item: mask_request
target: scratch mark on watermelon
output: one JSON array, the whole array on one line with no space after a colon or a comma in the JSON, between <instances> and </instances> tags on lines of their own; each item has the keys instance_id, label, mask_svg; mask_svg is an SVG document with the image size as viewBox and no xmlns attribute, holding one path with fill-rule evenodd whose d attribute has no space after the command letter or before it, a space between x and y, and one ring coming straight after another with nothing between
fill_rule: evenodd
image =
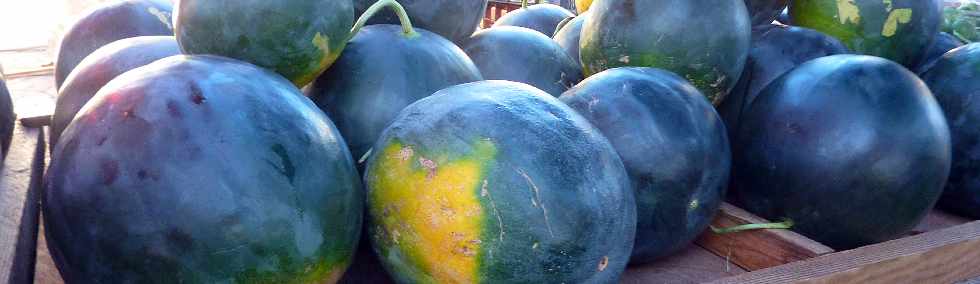
<instances>
[{"instance_id":1,"label":"scratch mark on watermelon","mask_svg":"<svg viewBox=\"0 0 980 284\"><path fill-rule=\"evenodd\" d=\"M503 243L505 233L502 221L499 212L495 203L488 189L488 181L484 180L482 185L481 192L481 196L487 197L491 205L491 207L498 222L499 232L498 237L500 242ZM491 257L492 259L492 252Z\"/></svg>"},{"instance_id":2,"label":"scratch mark on watermelon","mask_svg":"<svg viewBox=\"0 0 980 284\"><path fill-rule=\"evenodd\" d=\"M550 236L554 238L554 234L548 216L547 210L544 205L541 201L538 187L534 183L532 179L521 169L515 169L519 174L523 176L533 191L534 195L532 202L537 207L541 208L545 224Z\"/></svg>"}]
</instances>

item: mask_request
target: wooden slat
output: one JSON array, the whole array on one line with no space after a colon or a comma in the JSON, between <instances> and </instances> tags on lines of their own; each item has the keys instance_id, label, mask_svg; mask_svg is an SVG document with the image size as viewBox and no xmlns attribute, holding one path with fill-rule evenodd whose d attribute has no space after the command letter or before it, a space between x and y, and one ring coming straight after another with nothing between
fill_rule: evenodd
<instances>
[{"instance_id":1,"label":"wooden slat","mask_svg":"<svg viewBox=\"0 0 980 284\"><path fill-rule=\"evenodd\" d=\"M22 124L27 127L35 128L39 128L41 127L50 125L52 119L52 115L40 115L36 116L26 117L19 119Z\"/></svg>"},{"instance_id":2,"label":"wooden slat","mask_svg":"<svg viewBox=\"0 0 980 284\"><path fill-rule=\"evenodd\" d=\"M790 283L804 281L812 283L950 283L980 276L980 220L974 222L847 251L835 253L803 261L718 280L713 283Z\"/></svg>"},{"instance_id":3,"label":"wooden slat","mask_svg":"<svg viewBox=\"0 0 980 284\"><path fill-rule=\"evenodd\" d=\"M696 240L697 244L718 255L727 258L737 265L750 271L771 267L815 257L821 255L834 252L834 250L828 247L789 230L756 230L725 234L716 234L709 230L704 233ZM771 222L725 202L711 225L719 228L754 223L766 223Z\"/></svg>"},{"instance_id":4,"label":"wooden slat","mask_svg":"<svg viewBox=\"0 0 980 284\"><path fill-rule=\"evenodd\" d=\"M679 253L653 263L640 266L629 267L620 281L627 284L636 283L700 283L734 275L745 273L746 271L737 266L698 246L692 245Z\"/></svg>"},{"instance_id":5,"label":"wooden slat","mask_svg":"<svg viewBox=\"0 0 980 284\"><path fill-rule=\"evenodd\" d=\"M37 76L42 76L49 75L53 74L54 70L54 66L48 66L27 70L20 70L14 71L5 74L5 78L8 80L19 78Z\"/></svg>"},{"instance_id":6,"label":"wooden slat","mask_svg":"<svg viewBox=\"0 0 980 284\"><path fill-rule=\"evenodd\" d=\"M17 125L15 131L15 135L2 169L3 175L0 179L0 280L9 283L33 283L34 267L36 255L37 227L39 220L39 199L42 171L32 169L43 169L45 156L43 132L39 129L31 129Z\"/></svg>"},{"instance_id":7,"label":"wooden slat","mask_svg":"<svg viewBox=\"0 0 980 284\"><path fill-rule=\"evenodd\" d=\"M923 233L947 228L968 223L974 220L972 220L959 216L951 214L938 210L934 210L929 213L919 225L907 234L910 235L915 235Z\"/></svg>"}]
</instances>

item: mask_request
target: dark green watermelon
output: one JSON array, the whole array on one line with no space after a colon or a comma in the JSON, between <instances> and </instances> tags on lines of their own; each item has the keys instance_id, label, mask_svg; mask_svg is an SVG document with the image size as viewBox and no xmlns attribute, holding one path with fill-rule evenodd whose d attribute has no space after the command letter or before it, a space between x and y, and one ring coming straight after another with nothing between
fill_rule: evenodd
<instances>
[{"instance_id":1,"label":"dark green watermelon","mask_svg":"<svg viewBox=\"0 0 980 284\"><path fill-rule=\"evenodd\" d=\"M964 45L964 43L954 36L944 32L940 32L936 37L934 42L927 52L922 64L913 69L916 73L921 74L928 70L946 53L951 50Z\"/></svg>"},{"instance_id":2,"label":"dark green watermelon","mask_svg":"<svg viewBox=\"0 0 980 284\"><path fill-rule=\"evenodd\" d=\"M214 54L242 60L275 71L301 87L311 82L335 61L350 38L350 30L354 21L352 0L182 0L177 2L177 13L174 18L177 39L183 52L187 54Z\"/></svg>"},{"instance_id":3,"label":"dark green watermelon","mask_svg":"<svg viewBox=\"0 0 980 284\"><path fill-rule=\"evenodd\" d=\"M274 73L240 61L214 56L174 56L128 72L111 81L86 105L62 135L45 178L45 193L42 201L46 238L58 269L67 282L176 283L333 283L343 274L354 251L361 230L364 196L354 163L344 143L329 119L290 82Z\"/></svg>"},{"instance_id":4,"label":"dark green watermelon","mask_svg":"<svg viewBox=\"0 0 980 284\"><path fill-rule=\"evenodd\" d=\"M546 3L547 4L539 4L531 5L515 10L509 12L495 21L492 27L512 26L529 28L550 37L554 34L559 23L564 19L575 16L572 12L560 6Z\"/></svg>"},{"instance_id":5,"label":"dark green watermelon","mask_svg":"<svg viewBox=\"0 0 980 284\"><path fill-rule=\"evenodd\" d=\"M980 130L977 126L980 121L980 105L975 103L980 97L980 59L980 44L972 43L949 52L937 61L935 65L921 76L929 86L943 110L950 127L953 149L953 158L952 169L945 189L939 203L940 207L961 215L975 219L980 219L980 158L976 154L980 149Z\"/></svg>"},{"instance_id":6,"label":"dark green watermelon","mask_svg":"<svg viewBox=\"0 0 980 284\"><path fill-rule=\"evenodd\" d=\"M154 61L180 53L177 43L173 36L144 36L120 40L107 45L97 50L83 60L65 81L64 86L60 89L50 127L50 148L53 150L62 132L68 125L79 111L104 85L117 76L132 69L146 65Z\"/></svg>"},{"instance_id":7,"label":"dark green watermelon","mask_svg":"<svg viewBox=\"0 0 980 284\"><path fill-rule=\"evenodd\" d=\"M354 156L358 158L367 153L387 126L404 107L443 88L459 84L482 80L479 70L464 52L451 42L433 33L420 29L412 36L405 36L401 27L393 25L371 25L363 27L350 42L339 60L312 84L306 93L336 124Z\"/></svg>"},{"instance_id":8,"label":"dark green watermelon","mask_svg":"<svg viewBox=\"0 0 980 284\"><path fill-rule=\"evenodd\" d=\"M380 137L368 162L365 181L367 187L371 238L386 269L401 283L615 283L629 260L636 224L635 205L627 174L614 148L589 122L552 96L525 84L503 81L483 81L454 86L440 91L405 108Z\"/></svg>"},{"instance_id":9,"label":"dark green watermelon","mask_svg":"<svg viewBox=\"0 0 980 284\"><path fill-rule=\"evenodd\" d=\"M0 68L0 166L2 166L3 161L6 156L10 146L15 126L16 115L13 108L12 99L8 89L7 90L5 79L2 72L2 68Z\"/></svg>"},{"instance_id":10,"label":"dark green watermelon","mask_svg":"<svg viewBox=\"0 0 980 284\"><path fill-rule=\"evenodd\" d=\"M398 2L403 6L415 27L427 30L440 35L454 42L459 43L466 39L476 31L485 15L488 0L402 0ZM399 20L395 13L386 10L370 19L367 24L398 24ZM378 0L353 0L355 15L362 15L369 6L373 4Z\"/></svg>"},{"instance_id":11,"label":"dark green watermelon","mask_svg":"<svg viewBox=\"0 0 980 284\"><path fill-rule=\"evenodd\" d=\"M87 56L99 48L105 45L121 39L139 36L161 36L174 35L174 31L171 18L173 7L170 1L162 0L126 0L109 2L90 11L70 26L62 37L60 42L55 61L55 80L56 88L60 88L64 81L75 67Z\"/></svg>"},{"instance_id":12,"label":"dark green watermelon","mask_svg":"<svg viewBox=\"0 0 980 284\"><path fill-rule=\"evenodd\" d=\"M739 125L739 116L751 103L762 90L767 85L782 75L803 63L816 58L831 55L849 53L848 49L839 41L834 38L811 29L781 25L767 25L753 27L753 41L749 56L739 82L718 108L719 113L725 122L730 137L734 137Z\"/></svg>"},{"instance_id":13,"label":"dark green watermelon","mask_svg":"<svg viewBox=\"0 0 980 284\"><path fill-rule=\"evenodd\" d=\"M661 68L676 73L691 82L716 106L720 103L738 80L749 51L751 36L751 23L748 13L742 0L606 0L593 3L590 9L591 15L582 28L580 57L587 77L611 68L626 66L651 67Z\"/></svg>"},{"instance_id":14,"label":"dark green watermelon","mask_svg":"<svg viewBox=\"0 0 980 284\"><path fill-rule=\"evenodd\" d=\"M695 87L675 74L652 68L625 67L611 69L592 76L559 98L585 117L608 138L622 159L631 180L637 203L637 233L631 263L646 263L678 251L687 246L708 226L724 197L731 167L731 154L724 124L713 107Z\"/></svg>"},{"instance_id":15,"label":"dark green watermelon","mask_svg":"<svg viewBox=\"0 0 980 284\"><path fill-rule=\"evenodd\" d=\"M506 26L487 29L478 32L462 45L463 50L474 62L484 77L489 80L507 80L529 84L557 97L583 79L581 68L554 40L538 32L522 27L515 27Z\"/></svg>"},{"instance_id":16,"label":"dark green watermelon","mask_svg":"<svg viewBox=\"0 0 980 284\"><path fill-rule=\"evenodd\" d=\"M926 52L938 32L942 20L938 0L793 0L790 5L790 12L794 25L815 29L837 38L857 53L878 56L892 60L911 68L917 66L924 58Z\"/></svg>"},{"instance_id":17,"label":"dark green watermelon","mask_svg":"<svg viewBox=\"0 0 980 284\"><path fill-rule=\"evenodd\" d=\"M790 1L788 0L744 0L747 8L751 17L752 24L756 26L761 25L769 25L786 9Z\"/></svg>"},{"instance_id":18,"label":"dark green watermelon","mask_svg":"<svg viewBox=\"0 0 980 284\"><path fill-rule=\"evenodd\" d=\"M770 220L788 219L794 222L793 230L836 249L843 250L900 237L916 226L931 209L940 195L950 170L951 148L949 131L941 109L923 82L914 74L898 64L882 58L860 55L834 55L816 59L801 65L770 84L743 113L734 144L734 186L730 192L741 207Z\"/></svg>"},{"instance_id":19,"label":"dark green watermelon","mask_svg":"<svg viewBox=\"0 0 980 284\"><path fill-rule=\"evenodd\" d=\"M581 66L581 62L579 54L581 33L582 27L589 14L588 11L573 18L569 18L564 24L560 25L558 30L553 37L553 40L557 42L576 63L577 65Z\"/></svg>"}]
</instances>

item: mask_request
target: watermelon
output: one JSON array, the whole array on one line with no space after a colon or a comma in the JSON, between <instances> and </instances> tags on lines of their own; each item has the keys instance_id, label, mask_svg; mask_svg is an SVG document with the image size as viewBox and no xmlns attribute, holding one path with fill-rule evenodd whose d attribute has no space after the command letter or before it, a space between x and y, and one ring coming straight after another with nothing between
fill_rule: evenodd
<instances>
[{"instance_id":1,"label":"watermelon","mask_svg":"<svg viewBox=\"0 0 980 284\"><path fill-rule=\"evenodd\" d=\"M753 41L747 62L739 81L735 87L718 108L719 113L725 122L730 137L734 137L739 124L739 117L765 87L780 76L803 63L816 58L831 55L849 53L848 49L839 41L834 38L814 30L805 28L771 24L763 26L757 26L753 28Z\"/></svg>"},{"instance_id":2,"label":"watermelon","mask_svg":"<svg viewBox=\"0 0 980 284\"><path fill-rule=\"evenodd\" d=\"M373 244L386 269L399 283L615 283L624 270L629 258L636 226L635 204L626 171L614 148L589 122L553 97L526 84L503 81L483 81L459 85L442 90L405 108L380 137L368 162L364 180L368 190L369 229Z\"/></svg>"},{"instance_id":3,"label":"watermelon","mask_svg":"<svg viewBox=\"0 0 980 284\"><path fill-rule=\"evenodd\" d=\"M458 43L466 39L476 31L480 25L485 14L488 0L402 0L398 1L404 8L415 27L427 30ZM368 24L399 24L399 19L397 15L389 11L384 11L368 20ZM374 4L378 0L353 0L355 15L362 15L370 5Z\"/></svg>"},{"instance_id":4,"label":"watermelon","mask_svg":"<svg viewBox=\"0 0 980 284\"><path fill-rule=\"evenodd\" d=\"M492 80L507 80L529 84L557 97L583 79L581 68L554 40L538 32L526 28L506 26L487 29L478 32L462 45L463 50L473 61L479 69L485 79Z\"/></svg>"},{"instance_id":5,"label":"watermelon","mask_svg":"<svg viewBox=\"0 0 980 284\"><path fill-rule=\"evenodd\" d=\"M208 54L219 55L241 60L275 71L301 87L311 82L338 58L350 37L350 31L354 18L352 0L182 0L177 2L177 13L174 20L177 40L184 54Z\"/></svg>"},{"instance_id":6,"label":"watermelon","mask_svg":"<svg viewBox=\"0 0 980 284\"><path fill-rule=\"evenodd\" d=\"M570 18L562 24L559 25L559 29L553 37L553 40L557 42L576 63L579 66L581 66L581 62L579 54L579 46L581 31L586 18L587 18L589 14L587 12L573 18Z\"/></svg>"},{"instance_id":7,"label":"watermelon","mask_svg":"<svg viewBox=\"0 0 980 284\"><path fill-rule=\"evenodd\" d=\"M334 121L355 157L360 157L367 153L384 129L404 107L443 88L459 84L482 80L480 72L467 55L458 47L443 37L422 29L414 29L406 17L406 28L386 24L365 26L354 36L337 62L307 89L306 94Z\"/></svg>"},{"instance_id":8,"label":"watermelon","mask_svg":"<svg viewBox=\"0 0 980 284\"><path fill-rule=\"evenodd\" d=\"M747 8L751 17L752 24L756 26L761 25L769 25L786 9L790 1L788 0L744 0Z\"/></svg>"},{"instance_id":9,"label":"watermelon","mask_svg":"<svg viewBox=\"0 0 980 284\"><path fill-rule=\"evenodd\" d=\"M524 0L521 9L515 10L508 13L496 20L492 27L512 26L529 28L550 37L554 34L559 23L565 19L574 16L572 12L560 6L552 4L538 4L527 6L527 0Z\"/></svg>"},{"instance_id":10,"label":"watermelon","mask_svg":"<svg viewBox=\"0 0 980 284\"><path fill-rule=\"evenodd\" d=\"M581 14L587 11L590 7L593 1L594 0L575 0L575 4L577 12Z\"/></svg>"},{"instance_id":11,"label":"watermelon","mask_svg":"<svg viewBox=\"0 0 980 284\"><path fill-rule=\"evenodd\" d=\"M92 9L82 16L69 27L61 38L55 61L55 86L59 89L74 68L87 56L102 46L122 39L139 36L170 36L174 35L172 16L173 7L169 0L126 0L124 1L112 1Z\"/></svg>"},{"instance_id":12,"label":"watermelon","mask_svg":"<svg viewBox=\"0 0 980 284\"><path fill-rule=\"evenodd\" d=\"M60 89L50 127L50 148L54 149L61 134L82 107L107 83L115 77L132 69L146 65L154 61L180 53L176 40L173 36L143 36L120 40L107 45L97 50L83 60L67 78L62 88Z\"/></svg>"},{"instance_id":13,"label":"watermelon","mask_svg":"<svg viewBox=\"0 0 980 284\"><path fill-rule=\"evenodd\" d=\"M333 283L343 274L354 251L361 229L364 197L355 165L346 147L330 120L287 79L251 64L215 56L173 56L130 71L112 80L83 108L62 135L45 178L45 192L42 204L46 239L57 267L67 283Z\"/></svg>"},{"instance_id":14,"label":"watermelon","mask_svg":"<svg viewBox=\"0 0 980 284\"><path fill-rule=\"evenodd\" d=\"M715 105L720 103L738 80L749 51L751 36L751 23L748 13L742 0L605 0L593 3L590 17L586 20L582 29L580 57L587 77L611 68L626 66L655 67L677 73L692 83Z\"/></svg>"},{"instance_id":15,"label":"watermelon","mask_svg":"<svg viewBox=\"0 0 980 284\"><path fill-rule=\"evenodd\" d=\"M887 58L911 68L920 64L939 29L942 20L938 0L815 0L793 0L790 6L790 12L794 25L811 28L828 34L837 38L857 53Z\"/></svg>"},{"instance_id":16,"label":"watermelon","mask_svg":"<svg viewBox=\"0 0 980 284\"><path fill-rule=\"evenodd\" d=\"M12 99L7 88L4 76L1 67L0 70L0 166L2 166L3 161L6 156L10 146L15 126L16 115L13 108Z\"/></svg>"},{"instance_id":17,"label":"watermelon","mask_svg":"<svg viewBox=\"0 0 980 284\"><path fill-rule=\"evenodd\" d=\"M936 38L933 44L928 50L922 64L913 69L917 74L921 74L928 70L947 52L951 50L964 45L964 43L954 36L945 32L941 32L935 36Z\"/></svg>"},{"instance_id":18,"label":"watermelon","mask_svg":"<svg viewBox=\"0 0 980 284\"><path fill-rule=\"evenodd\" d=\"M923 82L914 74L895 62L876 57L861 55L833 55L812 60L799 66L770 84L743 113L733 147L734 159L734 186L730 191L737 205L770 220L788 219L794 223L793 230L838 250L848 249L901 237L916 226L931 209L940 195L950 170L951 148L949 131L941 109Z\"/></svg>"},{"instance_id":19,"label":"watermelon","mask_svg":"<svg viewBox=\"0 0 980 284\"><path fill-rule=\"evenodd\" d=\"M585 117L608 138L622 159L631 181L637 204L637 231L631 263L647 263L685 248L708 226L724 197L731 166L731 154L724 124L713 107L696 88L679 76L659 69L640 67L621 67L607 70L593 76L562 95L560 99Z\"/></svg>"},{"instance_id":20,"label":"watermelon","mask_svg":"<svg viewBox=\"0 0 980 284\"><path fill-rule=\"evenodd\" d=\"M952 171L939 203L940 207L963 216L980 220L980 168L980 158L975 155L980 148L980 130L976 126L980 119L980 106L974 103L980 96L977 91L980 87L980 44L972 43L951 51L938 60L935 65L921 76L929 86L943 110L950 127L953 153Z\"/></svg>"}]
</instances>

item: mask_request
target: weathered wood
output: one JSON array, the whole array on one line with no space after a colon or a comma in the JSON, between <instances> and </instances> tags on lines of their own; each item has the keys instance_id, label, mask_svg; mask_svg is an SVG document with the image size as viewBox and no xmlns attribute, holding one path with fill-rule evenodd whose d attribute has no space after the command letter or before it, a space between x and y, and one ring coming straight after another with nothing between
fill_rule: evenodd
<instances>
[{"instance_id":1,"label":"weathered wood","mask_svg":"<svg viewBox=\"0 0 980 284\"><path fill-rule=\"evenodd\" d=\"M910 235L915 235L927 232L943 229L954 226L965 224L974 220L955 215L954 215L938 210L931 211L917 227L907 234Z\"/></svg>"},{"instance_id":2,"label":"weathered wood","mask_svg":"<svg viewBox=\"0 0 980 284\"><path fill-rule=\"evenodd\" d=\"M847 251L830 254L812 259L718 280L713 283L788 283L804 281L812 283L950 283L980 276L980 220L961 225Z\"/></svg>"},{"instance_id":3,"label":"weathered wood","mask_svg":"<svg viewBox=\"0 0 980 284\"><path fill-rule=\"evenodd\" d=\"M41 127L50 125L52 117L51 115L42 115L38 116L35 116L20 118L20 123L27 127L35 128L39 128Z\"/></svg>"},{"instance_id":4,"label":"weathered wood","mask_svg":"<svg viewBox=\"0 0 980 284\"><path fill-rule=\"evenodd\" d=\"M37 251L37 262L35 268L35 283L40 284L58 284L65 283L54 263L50 253L48 250L47 244L44 233L44 225L42 221L39 229ZM41 215L43 218L43 211Z\"/></svg>"},{"instance_id":5,"label":"weathered wood","mask_svg":"<svg viewBox=\"0 0 980 284\"><path fill-rule=\"evenodd\" d=\"M621 279L621 283L700 283L734 275L745 273L743 269L729 262L696 245L692 245L679 253L656 262L640 266L629 267Z\"/></svg>"},{"instance_id":6,"label":"weathered wood","mask_svg":"<svg viewBox=\"0 0 980 284\"><path fill-rule=\"evenodd\" d=\"M756 230L725 234L717 234L709 230L704 233L696 240L697 244L714 253L729 260L741 267L750 271L776 266L788 263L812 258L821 255L834 252L834 250L828 247L789 230ZM771 222L725 202L721 208L712 225L720 228L753 223L766 223Z\"/></svg>"},{"instance_id":7,"label":"weathered wood","mask_svg":"<svg viewBox=\"0 0 980 284\"><path fill-rule=\"evenodd\" d=\"M33 282L37 235L41 171L32 171L36 168L43 168L44 161L43 136L43 131L20 126L16 126L14 138L2 169L3 174L0 178L0 279L9 283L29 283Z\"/></svg>"},{"instance_id":8,"label":"weathered wood","mask_svg":"<svg viewBox=\"0 0 980 284\"><path fill-rule=\"evenodd\" d=\"M47 66L33 69L13 71L4 75L7 80L26 77L40 76L44 76L53 74L54 70L54 66Z\"/></svg>"}]
</instances>

